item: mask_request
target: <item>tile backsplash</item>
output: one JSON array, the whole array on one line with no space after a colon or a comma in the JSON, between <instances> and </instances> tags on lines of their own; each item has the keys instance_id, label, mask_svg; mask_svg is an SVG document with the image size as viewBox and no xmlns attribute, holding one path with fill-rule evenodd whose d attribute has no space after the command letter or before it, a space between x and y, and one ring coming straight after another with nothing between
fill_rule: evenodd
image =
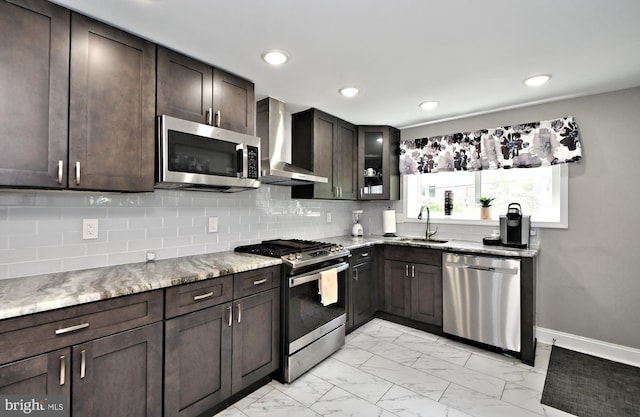
<instances>
[{"instance_id":1,"label":"tile backsplash","mask_svg":"<svg viewBox=\"0 0 640 417\"><path fill-rule=\"evenodd\" d=\"M39 191L0 191L0 279L19 277L146 261L147 252L153 252L156 259L161 259L230 250L239 245L259 242L266 239L283 238L317 239L345 234L351 230L351 210L362 207L362 203L351 201L297 200L290 198L290 187L264 186L257 190L229 194L202 192L158 190L152 193L127 194ZM98 219L98 238L94 240L82 240L82 219ZM208 233L208 217L218 217L218 232Z\"/></svg>"},{"instance_id":2,"label":"tile backsplash","mask_svg":"<svg viewBox=\"0 0 640 417\"><path fill-rule=\"evenodd\" d=\"M389 206L401 212L401 202L377 201L366 202L322 200L299 200L290 198L290 187L262 185L261 189L229 194L204 192L157 190L152 193L132 194L59 191L0 191L0 279L12 278L108 266L146 261L148 252L153 252L156 260L230 250L237 246L278 238L318 239L351 234L352 210L361 208L364 212L360 217L365 235L382 233L382 211ZM494 230L496 226L438 224L438 238L480 241ZM397 234L407 236L423 236L425 223L408 222L397 224ZM98 238L94 240L82 240L82 219L98 219ZM218 232L209 233L208 227L209 217L218 217Z\"/></svg>"}]
</instances>

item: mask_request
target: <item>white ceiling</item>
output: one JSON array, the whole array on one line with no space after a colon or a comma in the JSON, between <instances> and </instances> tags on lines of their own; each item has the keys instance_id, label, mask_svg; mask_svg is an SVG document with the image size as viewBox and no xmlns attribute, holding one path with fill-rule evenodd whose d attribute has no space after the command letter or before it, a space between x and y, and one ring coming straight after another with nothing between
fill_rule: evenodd
<instances>
[{"instance_id":1,"label":"white ceiling","mask_svg":"<svg viewBox=\"0 0 640 417\"><path fill-rule=\"evenodd\" d=\"M59 4L104 21L249 79L255 83L257 100L268 95L284 101L291 112L315 107L356 124L389 124L400 128L517 106L640 86L640 0L224 0L54 0ZM281 67L272 67L261 61L262 51L281 48L289 53L290 61ZM552 74L553 78L544 87L532 88L522 84L526 77L543 73ZM345 86L355 86L362 91L352 99L339 96L338 90ZM418 107L419 102L437 100L441 105L428 113Z\"/></svg>"}]
</instances>

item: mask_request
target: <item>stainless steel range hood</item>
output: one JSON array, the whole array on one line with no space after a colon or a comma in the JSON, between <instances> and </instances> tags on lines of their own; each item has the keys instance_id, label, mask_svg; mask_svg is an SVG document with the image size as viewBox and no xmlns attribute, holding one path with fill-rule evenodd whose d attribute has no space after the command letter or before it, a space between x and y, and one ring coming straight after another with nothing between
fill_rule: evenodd
<instances>
[{"instance_id":1,"label":"stainless steel range hood","mask_svg":"<svg viewBox=\"0 0 640 417\"><path fill-rule=\"evenodd\" d=\"M256 135L261 138L262 170L262 175L260 179L262 183L278 185L299 185L317 183L328 183L328 178L319 176L308 170L292 165L287 159L287 151L291 149L291 143L290 132L286 130L285 115L285 103L271 97L268 97L257 102L256 129Z\"/></svg>"}]
</instances>

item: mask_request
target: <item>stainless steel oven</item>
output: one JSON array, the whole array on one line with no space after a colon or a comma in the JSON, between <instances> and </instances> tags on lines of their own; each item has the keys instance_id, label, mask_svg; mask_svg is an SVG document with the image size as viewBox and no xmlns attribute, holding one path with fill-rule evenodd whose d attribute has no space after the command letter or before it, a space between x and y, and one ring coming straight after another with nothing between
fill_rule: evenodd
<instances>
[{"instance_id":1,"label":"stainless steel oven","mask_svg":"<svg viewBox=\"0 0 640 417\"><path fill-rule=\"evenodd\" d=\"M300 376L344 345L346 316L346 289L350 252L342 246L324 242L294 240L275 240L234 248L238 252L244 252L282 258L283 263L282 292L282 362L280 379L285 382L291 382ZM336 273L337 301L323 306L319 292L319 279L322 273L334 269Z\"/></svg>"}]
</instances>

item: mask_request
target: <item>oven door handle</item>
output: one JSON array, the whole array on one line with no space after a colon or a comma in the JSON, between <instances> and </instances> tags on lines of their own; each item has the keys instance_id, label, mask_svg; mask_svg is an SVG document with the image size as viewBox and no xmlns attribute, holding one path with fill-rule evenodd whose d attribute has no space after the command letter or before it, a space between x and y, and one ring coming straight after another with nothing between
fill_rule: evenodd
<instances>
[{"instance_id":1,"label":"oven door handle","mask_svg":"<svg viewBox=\"0 0 640 417\"><path fill-rule=\"evenodd\" d=\"M341 263L333 266L316 270L302 276L289 278L289 287L292 288L309 282L316 281L320 278L320 273L326 271L336 268L338 273L345 271L349 268L349 263Z\"/></svg>"}]
</instances>

